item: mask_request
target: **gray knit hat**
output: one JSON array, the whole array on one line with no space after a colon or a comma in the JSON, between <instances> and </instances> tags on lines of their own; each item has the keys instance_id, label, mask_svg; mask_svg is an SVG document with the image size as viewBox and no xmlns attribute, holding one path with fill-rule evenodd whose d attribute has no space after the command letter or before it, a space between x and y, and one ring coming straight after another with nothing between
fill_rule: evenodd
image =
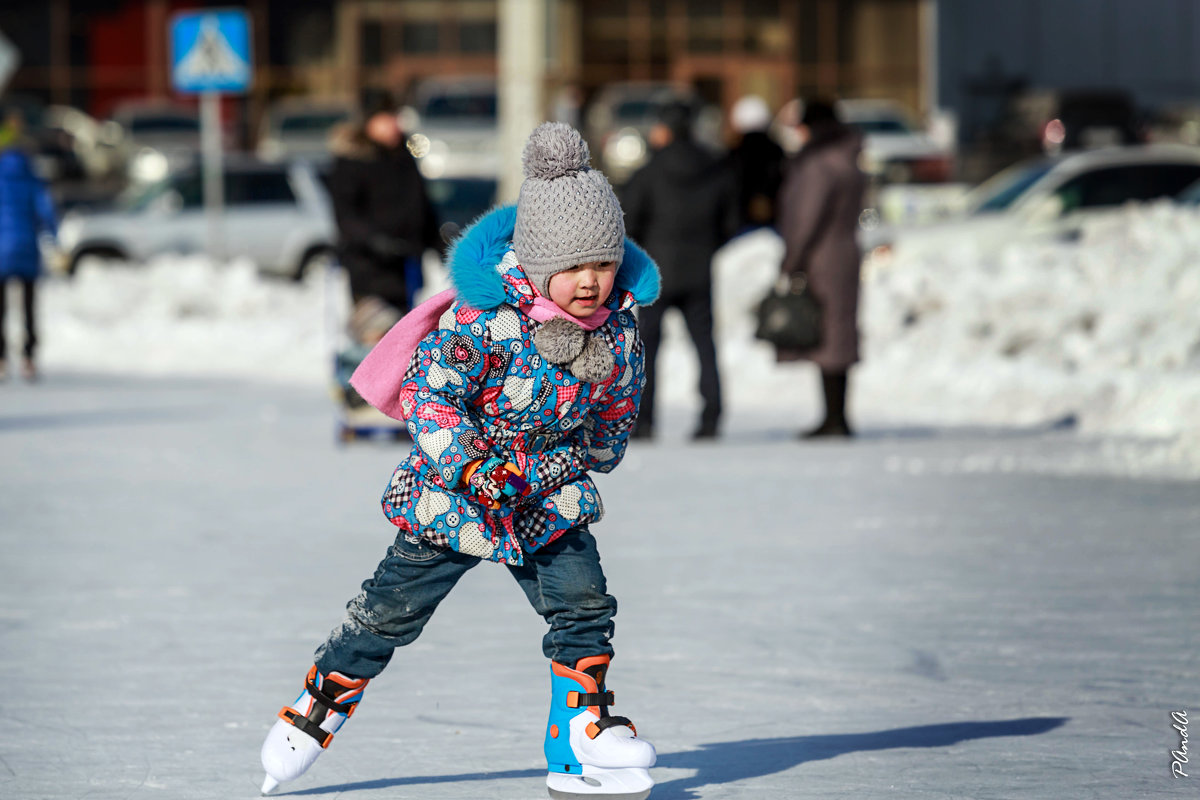
<instances>
[{"instance_id":1,"label":"gray knit hat","mask_svg":"<svg viewBox=\"0 0 1200 800\"><path fill-rule=\"evenodd\" d=\"M588 166L589 150L578 131L564 123L543 123L530 135L523 152L524 179L519 195L513 244L517 258L529 278L544 296L548 296L548 283L553 274L580 264L595 261L623 261L625 233L623 213L613 190L604 175Z\"/></svg>"}]
</instances>

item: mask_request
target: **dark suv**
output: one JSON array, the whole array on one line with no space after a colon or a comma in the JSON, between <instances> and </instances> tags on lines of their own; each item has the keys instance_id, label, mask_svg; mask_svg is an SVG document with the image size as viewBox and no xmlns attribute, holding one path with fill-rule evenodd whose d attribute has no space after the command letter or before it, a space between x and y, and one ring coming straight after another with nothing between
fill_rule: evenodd
<instances>
[{"instance_id":1,"label":"dark suv","mask_svg":"<svg viewBox=\"0 0 1200 800\"><path fill-rule=\"evenodd\" d=\"M1014 99L1009 121L1013 137L1029 151L1048 154L1118 145L1136 144L1143 141L1142 124L1131 96L1124 91L1098 89L1031 92Z\"/></svg>"}]
</instances>

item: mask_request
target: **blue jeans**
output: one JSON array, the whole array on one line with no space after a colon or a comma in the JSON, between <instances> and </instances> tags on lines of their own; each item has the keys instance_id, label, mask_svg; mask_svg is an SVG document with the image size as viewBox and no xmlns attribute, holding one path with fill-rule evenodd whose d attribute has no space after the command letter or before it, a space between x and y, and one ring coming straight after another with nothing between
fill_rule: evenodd
<instances>
[{"instance_id":1,"label":"blue jeans","mask_svg":"<svg viewBox=\"0 0 1200 800\"><path fill-rule=\"evenodd\" d=\"M361 592L347 604L347 617L315 652L315 663L321 672L337 671L353 678L373 678L384 670L395 649L415 641L439 604L467 571L482 561L478 558L432 545L402 530L371 578L363 583ZM571 530L536 552L526 552L522 567L507 566L534 608L551 626L543 641L543 652L548 658L571 667L582 657L614 654L610 644L617 601L608 594L595 540L585 526Z\"/></svg>"}]
</instances>

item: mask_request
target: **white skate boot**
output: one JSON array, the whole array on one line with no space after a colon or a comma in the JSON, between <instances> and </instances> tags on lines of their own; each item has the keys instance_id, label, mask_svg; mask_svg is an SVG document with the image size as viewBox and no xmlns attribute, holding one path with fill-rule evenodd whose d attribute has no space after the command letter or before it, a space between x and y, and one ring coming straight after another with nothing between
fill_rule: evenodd
<instances>
[{"instance_id":1,"label":"white skate boot","mask_svg":"<svg viewBox=\"0 0 1200 800\"><path fill-rule=\"evenodd\" d=\"M284 708L278 714L279 718L268 733L261 750L261 761L267 775L261 789L262 794L267 794L283 782L292 780L303 774L330 743L334 735L352 714L361 698L368 679L351 679L335 671L323 676L314 665L308 672L304 690L292 705Z\"/></svg>"},{"instance_id":2,"label":"white skate boot","mask_svg":"<svg viewBox=\"0 0 1200 800\"><path fill-rule=\"evenodd\" d=\"M656 751L650 743L638 738L633 725L627 718L608 715L607 707L614 702L613 694L604 688L610 659L607 655L579 659L574 669L552 661L552 701L545 742L545 751L549 768L547 783L550 796L558 800L645 800L654 784L647 770L656 762Z\"/></svg>"}]
</instances>

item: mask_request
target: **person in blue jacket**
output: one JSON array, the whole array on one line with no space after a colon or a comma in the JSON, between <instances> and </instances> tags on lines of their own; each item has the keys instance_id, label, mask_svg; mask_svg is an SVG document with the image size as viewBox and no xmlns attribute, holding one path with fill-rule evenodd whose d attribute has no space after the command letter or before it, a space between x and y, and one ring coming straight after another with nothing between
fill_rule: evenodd
<instances>
[{"instance_id":1,"label":"person in blue jacket","mask_svg":"<svg viewBox=\"0 0 1200 800\"><path fill-rule=\"evenodd\" d=\"M33 380L36 376L34 357L37 343L35 305L36 299L35 286L42 268L38 239L41 232L57 235L57 225L54 207L45 185L34 173L29 158L18 146L22 127L20 115L13 113L7 116L0 128L0 378L7 377L7 345L5 336L7 296L7 287L10 280L17 280L22 289L25 336L21 372L26 379Z\"/></svg>"}]
</instances>

